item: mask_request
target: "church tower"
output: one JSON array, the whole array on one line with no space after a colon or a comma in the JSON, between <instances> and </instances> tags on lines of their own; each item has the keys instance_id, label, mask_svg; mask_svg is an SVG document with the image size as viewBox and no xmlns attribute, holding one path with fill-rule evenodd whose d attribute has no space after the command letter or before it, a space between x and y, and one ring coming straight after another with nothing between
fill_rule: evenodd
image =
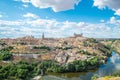
<instances>
[{"instance_id":1,"label":"church tower","mask_svg":"<svg viewBox=\"0 0 120 80\"><path fill-rule=\"evenodd\" d=\"M42 35L42 39L46 38L44 36L44 32Z\"/></svg>"}]
</instances>

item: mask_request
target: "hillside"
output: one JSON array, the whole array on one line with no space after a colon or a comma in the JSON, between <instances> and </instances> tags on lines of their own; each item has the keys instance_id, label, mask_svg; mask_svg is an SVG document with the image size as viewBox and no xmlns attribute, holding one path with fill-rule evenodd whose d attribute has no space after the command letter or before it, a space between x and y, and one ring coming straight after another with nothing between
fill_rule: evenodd
<instances>
[{"instance_id":1,"label":"hillside","mask_svg":"<svg viewBox=\"0 0 120 80\"><path fill-rule=\"evenodd\" d=\"M112 46L116 52L120 53L120 40L115 40L112 45Z\"/></svg>"},{"instance_id":2,"label":"hillside","mask_svg":"<svg viewBox=\"0 0 120 80\"><path fill-rule=\"evenodd\" d=\"M110 48L106 46L92 38L78 37L59 38L54 39L48 38L42 39L38 39L33 37L30 37L26 38L10 39L9 40L3 39L1 39L1 43L4 42L5 42L6 45L4 46L13 46L13 48L10 52L14 54L14 57L15 61L18 57L23 59L28 58L28 59L31 58L39 60L54 60L60 63L66 63L73 62L75 60L85 60L89 58L95 57L96 56L100 56L104 58L108 58L107 57L110 53Z\"/></svg>"},{"instance_id":3,"label":"hillside","mask_svg":"<svg viewBox=\"0 0 120 80\"><path fill-rule=\"evenodd\" d=\"M8 74L0 73L1 74L0 77L3 79L28 79L32 78L41 74L42 76L44 73L51 72L57 73L76 72L84 72L90 70L96 69L97 68L102 64L106 62L108 56L112 54L111 53L110 48L92 38L88 38L80 36L75 37L61 38L46 38L42 39L36 38L30 36L28 37L19 38L13 39L0 39L0 64L0 69L1 73L3 71L6 73L10 73ZM9 71L8 69L9 67ZM17 76L16 74L17 72Z\"/></svg>"},{"instance_id":4,"label":"hillside","mask_svg":"<svg viewBox=\"0 0 120 80\"><path fill-rule=\"evenodd\" d=\"M107 46L112 48L115 52L120 53L120 40L119 39L116 39L112 40L106 40L100 41L101 43Z\"/></svg>"}]
</instances>

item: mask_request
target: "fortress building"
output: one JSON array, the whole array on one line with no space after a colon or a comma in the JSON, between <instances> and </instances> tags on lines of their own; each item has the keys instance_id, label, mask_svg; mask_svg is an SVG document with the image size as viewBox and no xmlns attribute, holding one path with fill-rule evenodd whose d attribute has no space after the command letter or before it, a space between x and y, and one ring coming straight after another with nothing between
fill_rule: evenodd
<instances>
[{"instance_id":1,"label":"fortress building","mask_svg":"<svg viewBox=\"0 0 120 80\"><path fill-rule=\"evenodd\" d=\"M76 38L77 37L83 37L83 33L79 34L74 33L74 37Z\"/></svg>"}]
</instances>

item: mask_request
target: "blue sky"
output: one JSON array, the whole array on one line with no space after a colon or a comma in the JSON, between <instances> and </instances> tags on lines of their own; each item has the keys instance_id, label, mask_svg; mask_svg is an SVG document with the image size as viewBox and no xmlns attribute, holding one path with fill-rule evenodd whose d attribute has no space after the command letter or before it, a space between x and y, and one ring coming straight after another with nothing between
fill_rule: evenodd
<instances>
[{"instance_id":1,"label":"blue sky","mask_svg":"<svg viewBox=\"0 0 120 80\"><path fill-rule=\"evenodd\" d=\"M0 38L4 38L5 37L9 38L20 37L30 35L32 35L36 37L41 37L41 35L44 31L46 37L65 37L72 36L74 32L75 33L83 33L85 37L90 37L109 38L119 38L120 36L120 11L120 1L116 0L0 0Z\"/></svg>"}]
</instances>

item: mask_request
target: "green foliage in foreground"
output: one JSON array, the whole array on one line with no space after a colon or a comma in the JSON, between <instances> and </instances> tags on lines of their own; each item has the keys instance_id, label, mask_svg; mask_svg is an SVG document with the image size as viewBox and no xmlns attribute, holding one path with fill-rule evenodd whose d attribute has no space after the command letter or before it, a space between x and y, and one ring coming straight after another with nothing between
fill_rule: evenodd
<instances>
[{"instance_id":1,"label":"green foliage in foreground","mask_svg":"<svg viewBox=\"0 0 120 80\"><path fill-rule=\"evenodd\" d=\"M70 63L63 65L61 65L54 61L43 61L40 66L40 68L44 70L44 71L51 72L63 73L66 72L81 72L86 71L92 69L93 69L97 68L101 65L100 60L103 58L95 57L88 60L84 60L82 61L80 60L76 60Z\"/></svg>"},{"instance_id":2,"label":"green foliage in foreground","mask_svg":"<svg viewBox=\"0 0 120 80\"><path fill-rule=\"evenodd\" d=\"M7 53L0 53L0 60L2 60L7 61L12 59L12 54L5 52Z\"/></svg>"},{"instance_id":3,"label":"green foliage in foreground","mask_svg":"<svg viewBox=\"0 0 120 80\"><path fill-rule=\"evenodd\" d=\"M33 63L29 63L21 61L17 63L9 63L4 65L0 65L0 80L30 80L32 76L33 78L34 76L39 74L40 72L39 68L37 66L38 64L34 62ZM11 49L12 51L13 47L5 47L7 48L2 48L4 49L0 50L0 60L2 61L5 60L3 61L8 61L12 59L13 56L10 52Z\"/></svg>"},{"instance_id":4,"label":"green foliage in foreground","mask_svg":"<svg viewBox=\"0 0 120 80\"><path fill-rule=\"evenodd\" d=\"M19 61L21 62L19 62L15 64L9 64L2 66L0 66L0 80L7 80L5 79L10 80L30 80L30 78L34 76L39 74L40 72L38 68L37 69L37 64L35 63L30 63Z\"/></svg>"},{"instance_id":5,"label":"green foliage in foreground","mask_svg":"<svg viewBox=\"0 0 120 80\"><path fill-rule=\"evenodd\" d=\"M118 71L113 72L112 76L119 76L120 78L120 70L116 70Z\"/></svg>"},{"instance_id":6,"label":"green foliage in foreground","mask_svg":"<svg viewBox=\"0 0 120 80\"><path fill-rule=\"evenodd\" d=\"M99 75L95 74L91 77L91 80L97 80L98 76Z\"/></svg>"},{"instance_id":7,"label":"green foliage in foreground","mask_svg":"<svg viewBox=\"0 0 120 80\"><path fill-rule=\"evenodd\" d=\"M120 70L116 70L118 71L114 71L111 75L105 76L103 77L107 80L109 80L106 78L116 77L120 77ZM91 79L92 80L97 80L98 77L99 79L99 75L96 75L96 74L92 76ZM117 78L117 80L118 80L118 79Z\"/></svg>"},{"instance_id":8,"label":"green foliage in foreground","mask_svg":"<svg viewBox=\"0 0 120 80\"><path fill-rule=\"evenodd\" d=\"M10 52L11 49L12 51L13 47L9 46L9 47L4 48L1 50L0 51L0 60L2 60L6 61L11 60L13 56L12 55Z\"/></svg>"}]
</instances>

